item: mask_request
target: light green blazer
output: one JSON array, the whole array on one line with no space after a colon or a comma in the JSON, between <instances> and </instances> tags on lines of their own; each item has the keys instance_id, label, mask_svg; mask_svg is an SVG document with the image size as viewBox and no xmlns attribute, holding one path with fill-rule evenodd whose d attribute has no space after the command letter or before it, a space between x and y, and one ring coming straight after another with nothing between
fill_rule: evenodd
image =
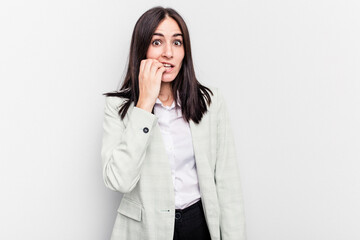
<instances>
[{"instance_id":1,"label":"light green blazer","mask_svg":"<svg viewBox=\"0 0 360 240\"><path fill-rule=\"evenodd\" d=\"M132 102L123 122L118 114L119 107L124 99L116 97L106 97L105 114L103 125L104 130L101 154L102 158L103 178L106 186L112 190L124 193L117 211L117 215L110 240L173 240L175 207L174 190L170 165L156 116L142 109L135 107ZM212 240L245 240L245 222L239 172L233 136L224 99L217 88L210 88L214 94L208 111L203 117L199 125L191 121L189 122L194 150L201 195L205 215Z\"/></svg>"}]
</instances>

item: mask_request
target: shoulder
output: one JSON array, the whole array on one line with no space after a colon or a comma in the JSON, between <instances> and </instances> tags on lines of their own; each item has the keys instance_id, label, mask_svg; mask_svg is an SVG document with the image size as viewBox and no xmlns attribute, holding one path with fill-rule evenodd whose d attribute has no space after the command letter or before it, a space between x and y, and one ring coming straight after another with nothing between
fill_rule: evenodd
<instances>
[{"instance_id":1,"label":"shoulder","mask_svg":"<svg viewBox=\"0 0 360 240\"><path fill-rule=\"evenodd\" d=\"M104 109L106 114L118 118L120 118L119 111L120 109L125 103L128 99L126 98L115 96L106 96L105 99L105 105Z\"/></svg>"},{"instance_id":2,"label":"shoulder","mask_svg":"<svg viewBox=\"0 0 360 240\"><path fill-rule=\"evenodd\" d=\"M128 100L125 98L114 96L106 96L105 99L105 106L108 108L115 109L119 109L120 106L126 101Z\"/></svg>"},{"instance_id":3,"label":"shoulder","mask_svg":"<svg viewBox=\"0 0 360 240\"><path fill-rule=\"evenodd\" d=\"M221 88L214 86L210 86L212 85L206 87L211 90L212 94L210 93L211 98L211 102L210 109L212 109L216 111L219 111L222 105L224 105L224 99Z\"/></svg>"}]
</instances>

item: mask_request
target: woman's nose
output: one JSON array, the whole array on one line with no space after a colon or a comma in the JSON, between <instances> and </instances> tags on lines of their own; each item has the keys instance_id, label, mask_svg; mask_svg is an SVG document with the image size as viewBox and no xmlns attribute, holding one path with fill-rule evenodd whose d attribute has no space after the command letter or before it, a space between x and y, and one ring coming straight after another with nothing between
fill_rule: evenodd
<instances>
[{"instance_id":1,"label":"woman's nose","mask_svg":"<svg viewBox=\"0 0 360 240\"><path fill-rule=\"evenodd\" d=\"M163 56L168 58L172 58L173 56L173 52L172 45L168 43L164 46L163 52Z\"/></svg>"}]
</instances>

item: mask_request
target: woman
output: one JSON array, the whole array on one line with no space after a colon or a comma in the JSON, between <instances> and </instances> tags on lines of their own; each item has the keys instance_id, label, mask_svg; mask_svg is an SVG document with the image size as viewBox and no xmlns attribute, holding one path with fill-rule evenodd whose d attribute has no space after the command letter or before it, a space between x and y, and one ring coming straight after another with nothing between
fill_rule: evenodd
<instances>
[{"instance_id":1,"label":"woman","mask_svg":"<svg viewBox=\"0 0 360 240\"><path fill-rule=\"evenodd\" d=\"M104 182L107 187L124 194L119 207L112 234L112 240L133 240L137 239L156 240L183 239L189 240L216 239L222 240L245 239L244 218L239 172L236 159L234 142L224 99L217 89L203 86L196 79L192 60L189 33L184 20L176 11L170 8L155 7L144 13L136 23L132 36L127 74L119 92L106 93L106 98L102 152L102 161Z\"/></svg>"}]
</instances>

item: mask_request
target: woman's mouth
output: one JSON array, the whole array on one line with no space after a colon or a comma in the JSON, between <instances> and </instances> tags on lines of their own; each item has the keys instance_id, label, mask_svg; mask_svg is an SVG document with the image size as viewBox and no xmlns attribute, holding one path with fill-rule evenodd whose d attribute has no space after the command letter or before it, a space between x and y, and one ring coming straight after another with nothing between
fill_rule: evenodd
<instances>
[{"instance_id":1,"label":"woman's mouth","mask_svg":"<svg viewBox=\"0 0 360 240\"><path fill-rule=\"evenodd\" d=\"M169 73L173 70L174 66L174 65L167 63L163 63L163 64L166 69L164 73Z\"/></svg>"}]
</instances>

